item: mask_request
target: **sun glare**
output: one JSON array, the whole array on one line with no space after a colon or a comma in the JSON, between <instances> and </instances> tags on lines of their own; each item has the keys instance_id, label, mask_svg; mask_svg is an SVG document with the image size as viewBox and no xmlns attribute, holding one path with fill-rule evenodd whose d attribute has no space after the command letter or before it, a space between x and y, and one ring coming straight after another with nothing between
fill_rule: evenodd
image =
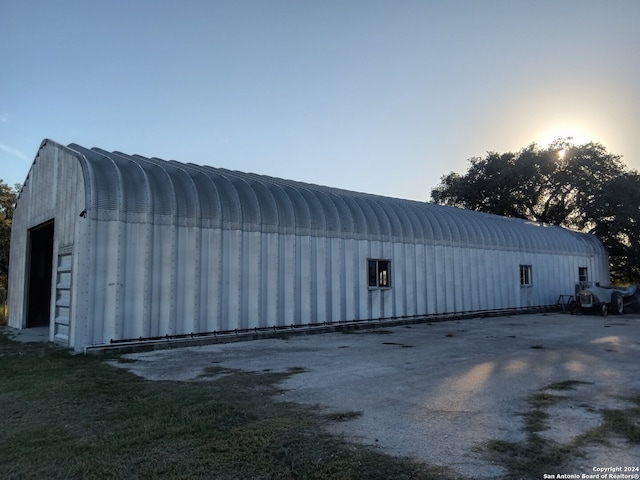
<instances>
[{"instance_id":1,"label":"sun glare","mask_svg":"<svg viewBox=\"0 0 640 480\"><path fill-rule=\"evenodd\" d=\"M567 139L572 143L578 145L588 143L591 141L595 141L589 133L584 128L580 128L567 126L554 126L539 136L537 143L546 148L556 140L561 139ZM564 156L565 152L563 150L558 152L560 159Z\"/></svg>"}]
</instances>

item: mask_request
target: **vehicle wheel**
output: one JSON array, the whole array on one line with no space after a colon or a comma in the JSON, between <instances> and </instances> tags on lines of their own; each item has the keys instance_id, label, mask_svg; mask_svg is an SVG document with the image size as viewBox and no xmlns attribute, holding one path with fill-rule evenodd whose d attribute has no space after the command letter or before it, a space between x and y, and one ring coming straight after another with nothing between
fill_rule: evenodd
<instances>
[{"instance_id":1,"label":"vehicle wheel","mask_svg":"<svg viewBox=\"0 0 640 480\"><path fill-rule=\"evenodd\" d=\"M576 315L578 313L579 307L578 309L578 304L577 302L572 300L572 301L569 302L567 306L569 311L572 315Z\"/></svg>"},{"instance_id":2,"label":"vehicle wheel","mask_svg":"<svg viewBox=\"0 0 640 480\"><path fill-rule=\"evenodd\" d=\"M622 315L624 312L624 301L622 297L619 293L615 292L614 292L612 296L611 306L612 310L612 313L619 314L617 315Z\"/></svg>"},{"instance_id":3,"label":"vehicle wheel","mask_svg":"<svg viewBox=\"0 0 640 480\"><path fill-rule=\"evenodd\" d=\"M608 304L604 303L603 303L601 304L600 305L600 312L601 316L607 316L609 312L608 311Z\"/></svg>"}]
</instances>

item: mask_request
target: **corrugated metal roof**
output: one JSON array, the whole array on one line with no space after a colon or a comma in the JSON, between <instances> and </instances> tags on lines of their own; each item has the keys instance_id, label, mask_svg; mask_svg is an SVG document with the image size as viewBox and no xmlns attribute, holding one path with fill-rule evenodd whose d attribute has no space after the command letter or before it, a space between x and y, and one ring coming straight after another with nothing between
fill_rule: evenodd
<instances>
[{"instance_id":1,"label":"corrugated metal roof","mask_svg":"<svg viewBox=\"0 0 640 480\"><path fill-rule=\"evenodd\" d=\"M508 218L422 202L366 194L260 175L126 154L71 144L67 147L76 152L85 174L88 211L88 217L104 220L115 219L133 222L148 222L268 232L433 244L458 245L538 252L543 251L575 253L601 253L604 247L596 237L530 221Z\"/></svg>"}]
</instances>

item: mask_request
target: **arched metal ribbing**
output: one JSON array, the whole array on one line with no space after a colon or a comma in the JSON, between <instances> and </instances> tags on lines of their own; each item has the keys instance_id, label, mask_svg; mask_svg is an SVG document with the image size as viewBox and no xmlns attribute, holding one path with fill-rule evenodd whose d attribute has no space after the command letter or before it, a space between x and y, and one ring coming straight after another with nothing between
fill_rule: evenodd
<instances>
[{"instance_id":1,"label":"arched metal ribbing","mask_svg":"<svg viewBox=\"0 0 640 480\"><path fill-rule=\"evenodd\" d=\"M357 238L363 234L366 234L372 232L372 228L368 225L367 219L362 209L353 196L345 195L341 196L341 198L344 202L348 210L353 221L353 236Z\"/></svg>"},{"instance_id":2,"label":"arched metal ribbing","mask_svg":"<svg viewBox=\"0 0 640 480\"><path fill-rule=\"evenodd\" d=\"M258 180L250 179L249 183L256 196L260 210L261 226L261 230L270 232L276 230L279 220L278 204L273 194L265 184Z\"/></svg>"},{"instance_id":3,"label":"arched metal ribbing","mask_svg":"<svg viewBox=\"0 0 640 480\"><path fill-rule=\"evenodd\" d=\"M90 208L99 212L110 212L114 215L121 211L121 206L122 202L121 193L122 188L118 172L113 162L109 157L92 150L85 149L77 145L73 145L69 147L82 154L87 161L90 176L89 181L89 186L91 190L91 203Z\"/></svg>"},{"instance_id":4,"label":"arched metal ribbing","mask_svg":"<svg viewBox=\"0 0 640 480\"><path fill-rule=\"evenodd\" d=\"M367 228L366 233L373 238L378 238L384 240L389 240L389 236L390 232L388 222L387 225L382 226L382 221L387 219L383 219L378 215L377 215L371 202L360 196L354 196L350 198L356 206L359 208L366 220Z\"/></svg>"},{"instance_id":5,"label":"arched metal ribbing","mask_svg":"<svg viewBox=\"0 0 640 480\"><path fill-rule=\"evenodd\" d=\"M129 218L154 218L161 223L172 221L179 224L320 236L354 238L379 241L395 241L505 249L527 252L574 252L577 247L596 253L602 249L597 240L591 242L588 236L552 226L427 203L378 196L237 171L124 154L119 152L111 153L97 149L88 150L72 143L69 148L81 154L82 167L88 174L87 194L91 207L101 214L114 217L119 212Z\"/></svg>"},{"instance_id":6,"label":"arched metal ribbing","mask_svg":"<svg viewBox=\"0 0 640 480\"><path fill-rule=\"evenodd\" d=\"M236 189L226 175L221 171L210 171L209 174L218 189L220 199L220 203L222 215L222 225L226 228L231 228L240 229L242 220L242 205Z\"/></svg>"},{"instance_id":7,"label":"arched metal ribbing","mask_svg":"<svg viewBox=\"0 0 640 480\"><path fill-rule=\"evenodd\" d=\"M322 236L326 230L327 222L326 216L328 212L322 203L313 191L305 188L299 189L299 191L309 208L311 233L318 236Z\"/></svg>"},{"instance_id":8,"label":"arched metal ribbing","mask_svg":"<svg viewBox=\"0 0 640 480\"><path fill-rule=\"evenodd\" d=\"M192 178L188 173L189 167L182 163L173 160L168 162L171 168L175 168L174 172L176 177L175 183L179 202L179 210L184 210L184 214L178 212L178 217L183 217L187 219L186 223L190 225L199 224L202 216L200 208L200 202L198 190Z\"/></svg>"},{"instance_id":9,"label":"arched metal ribbing","mask_svg":"<svg viewBox=\"0 0 640 480\"><path fill-rule=\"evenodd\" d=\"M261 207L257 196L254 189L252 187L244 178L236 176L232 174L228 174L228 177L235 189L240 202L240 207L242 215L242 224L244 229L249 230L258 230L262 222L261 213Z\"/></svg>"},{"instance_id":10,"label":"arched metal ribbing","mask_svg":"<svg viewBox=\"0 0 640 480\"><path fill-rule=\"evenodd\" d=\"M153 162L143 157L135 157L135 161L145 171L149 187L148 199L149 199L150 210L159 223L166 223L170 218L174 216L176 206L169 175L164 168L162 164L158 165L157 162ZM160 192L166 192L161 195Z\"/></svg>"},{"instance_id":11,"label":"arched metal ribbing","mask_svg":"<svg viewBox=\"0 0 640 480\"><path fill-rule=\"evenodd\" d=\"M221 228L222 224L222 218L220 196L215 182L208 176L200 170L192 168L185 172L191 177L197 196L198 209L200 213L200 221L199 225L205 228Z\"/></svg>"},{"instance_id":12,"label":"arched metal ribbing","mask_svg":"<svg viewBox=\"0 0 640 480\"><path fill-rule=\"evenodd\" d=\"M393 232L393 237L405 242L411 243L415 241L416 236L421 237L422 235L422 229L416 231L410 210L401 208L400 202L388 202L388 214L392 227Z\"/></svg>"},{"instance_id":13,"label":"arched metal ribbing","mask_svg":"<svg viewBox=\"0 0 640 480\"><path fill-rule=\"evenodd\" d=\"M321 206L324 211L325 219L325 231L330 235L337 235L341 231L343 222L339 211L332 197L326 192L318 190L314 193Z\"/></svg>"},{"instance_id":14,"label":"arched metal ribbing","mask_svg":"<svg viewBox=\"0 0 640 480\"><path fill-rule=\"evenodd\" d=\"M339 220L339 228L337 225L336 236L345 236L352 237L355 233L355 221L349 207L342 197L330 192L325 192L335 209Z\"/></svg>"},{"instance_id":15,"label":"arched metal ribbing","mask_svg":"<svg viewBox=\"0 0 640 480\"><path fill-rule=\"evenodd\" d=\"M274 199L278 213L279 222L274 231L278 231L285 234L295 233L296 217L295 212L287 194L281 185L277 184L270 184L265 182L265 184L270 191Z\"/></svg>"},{"instance_id":16,"label":"arched metal ribbing","mask_svg":"<svg viewBox=\"0 0 640 480\"><path fill-rule=\"evenodd\" d=\"M399 222L393 223L392 220L395 216L390 205L381 205L376 199L376 197L366 197L366 204L370 206L373 215L377 220L379 227L379 235L382 237L386 237L387 240L391 241L393 237L399 234L401 235Z\"/></svg>"},{"instance_id":17,"label":"arched metal ribbing","mask_svg":"<svg viewBox=\"0 0 640 480\"><path fill-rule=\"evenodd\" d=\"M295 221L293 227L298 235L309 235L311 226L310 210L304 198L299 190L288 185L285 184L280 186L285 193L294 213Z\"/></svg>"},{"instance_id":18,"label":"arched metal ribbing","mask_svg":"<svg viewBox=\"0 0 640 480\"><path fill-rule=\"evenodd\" d=\"M136 192L131 192L132 196L131 200L126 201L128 205L133 205L133 208L127 208L129 212L135 214L137 218L141 217L149 219L153 218L154 208L152 194L152 189L149 177L145 168L138 162L133 162L130 157L119 152L115 152L111 155L117 156L123 162L127 162L128 169L132 175L126 175L124 188L127 193L130 189ZM101 151L105 155L109 155L109 152Z\"/></svg>"},{"instance_id":19,"label":"arched metal ribbing","mask_svg":"<svg viewBox=\"0 0 640 480\"><path fill-rule=\"evenodd\" d=\"M117 153L111 153L97 149L92 149L104 157L106 161L112 161L118 173L122 187L120 193L120 213L126 216L141 214L146 214L150 211L149 198L149 185L144 170L138 162L133 162L127 157Z\"/></svg>"}]
</instances>

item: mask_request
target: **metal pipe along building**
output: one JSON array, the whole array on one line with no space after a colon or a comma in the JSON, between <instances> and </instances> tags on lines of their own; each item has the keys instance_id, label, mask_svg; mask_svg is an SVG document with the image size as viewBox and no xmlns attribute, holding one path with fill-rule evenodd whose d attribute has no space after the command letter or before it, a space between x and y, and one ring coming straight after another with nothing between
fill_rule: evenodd
<instances>
[{"instance_id":1,"label":"metal pipe along building","mask_svg":"<svg viewBox=\"0 0 640 480\"><path fill-rule=\"evenodd\" d=\"M43 141L18 197L13 222L10 259L9 326L17 328L48 326L51 340L77 350L122 340L334 322L542 306L556 303L559 294L571 294L579 281L609 282L608 253L595 236L543 224L426 203L353 192L265 176L87 148Z\"/></svg>"}]
</instances>

